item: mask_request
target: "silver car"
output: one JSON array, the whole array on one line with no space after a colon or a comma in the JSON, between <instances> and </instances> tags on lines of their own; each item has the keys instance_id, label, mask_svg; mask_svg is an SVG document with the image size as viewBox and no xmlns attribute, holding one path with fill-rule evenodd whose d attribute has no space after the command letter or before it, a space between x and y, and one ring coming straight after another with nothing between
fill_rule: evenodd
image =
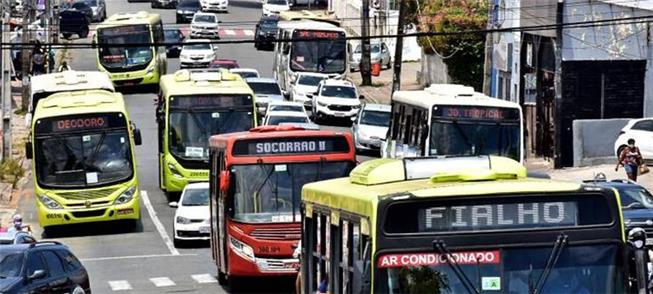
<instances>
[{"instance_id":1,"label":"silver car","mask_svg":"<svg viewBox=\"0 0 653 294\"><path fill-rule=\"evenodd\" d=\"M269 102L276 101L283 101L284 97L280 88L276 80L271 78L254 78L246 78L245 80L255 94L255 99L257 107L258 113L264 115L267 108Z\"/></svg>"},{"instance_id":2,"label":"silver car","mask_svg":"<svg viewBox=\"0 0 653 294\"><path fill-rule=\"evenodd\" d=\"M382 67L388 68L388 69L392 67L392 62L389 50L387 46L384 42L372 42L370 45L370 56L371 64L380 63ZM354 51L350 63L350 71L355 71L360 69L360 65L362 52L361 44L359 44Z\"/></svg>"},{"instance_id":3,"label":"silver car","mask_svg":"<svg viewBox=\"0 0 653 294\"><path fill-rule=\"evenodd\" d=\"M354 136L355 146L357 151L374 150L379 150L389 128L391 109L390 105L384 104L365 104L361 109L356 117L352 117L352 133Z\"/></svg>"}]
</instances>

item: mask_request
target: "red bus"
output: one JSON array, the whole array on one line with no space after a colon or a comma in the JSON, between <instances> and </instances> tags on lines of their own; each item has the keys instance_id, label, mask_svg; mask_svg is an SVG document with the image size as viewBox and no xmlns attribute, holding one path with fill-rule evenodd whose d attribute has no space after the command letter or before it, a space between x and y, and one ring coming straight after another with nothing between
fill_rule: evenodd
<instances>
[{"instance_id":1,"label":"red bus","mask_svg":"<svg viewBox=\"0 0 653 294\"><path fill-rule=\"evenodd\" d=\"M282 276L296 275L299 264L297 259L293 259L292 254L301 236L300 219L301 189L305 183L347 176L356 164L355 152L352 137L349 133L332 131L310 130L295 126L262 126L243 132L215 135L210 138L211 248L213 258L218 268L218 278L222 285L231 277Z\"/></svg>"}]
</instances>

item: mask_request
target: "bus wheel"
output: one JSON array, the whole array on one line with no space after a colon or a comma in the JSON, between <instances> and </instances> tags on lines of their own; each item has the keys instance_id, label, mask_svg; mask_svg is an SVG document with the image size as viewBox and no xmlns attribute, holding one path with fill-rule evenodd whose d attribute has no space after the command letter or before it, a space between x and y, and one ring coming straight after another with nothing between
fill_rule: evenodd
<instances>
[{"instance_id":1,"label":"bus wheel","mask_svg":"<svg viewBox=\"0 0 653 294\"><path fill-rule=\"evenodd\" d=\"M224 286L228 284L228 279L227 275L223 273L218 270L218 277L217 275L218 283L223 286Z\"/></svg>"},{"instance_id":2,"label":"bus wheel","mask_svg":"<svg viewBox=\"0 0 653 294\"><path fill-rule=\"evenodd\" d=\"M89 28L87 27L84 28L83 27L79 34L79 37L82 38L87 38L89 33Z\"/></svg>"}]
</instances>

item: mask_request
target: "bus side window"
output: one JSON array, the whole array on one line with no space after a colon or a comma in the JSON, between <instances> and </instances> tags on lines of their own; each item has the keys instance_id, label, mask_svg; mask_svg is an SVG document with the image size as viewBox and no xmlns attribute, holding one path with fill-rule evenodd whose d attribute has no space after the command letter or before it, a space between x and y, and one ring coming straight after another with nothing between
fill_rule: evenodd
<instances>
[{"instance_id":1,"label":"bus side window","mask_svg":"<svg viewBox=\"0 0 653 294\"><path fill-rule=\"evenodd\" d=\"M313 226L310 231L316 232L312 234L313 239L309 245L310 255L310 262L308 270L309 276L307 278L309 290L307 293L314 293L317 289L319 285L326 276L324 275L329 272L329 267L331 264L328 256L331 252L330 243L330 216L318 213L313 213Z\"/></svg>"}]
</instances>

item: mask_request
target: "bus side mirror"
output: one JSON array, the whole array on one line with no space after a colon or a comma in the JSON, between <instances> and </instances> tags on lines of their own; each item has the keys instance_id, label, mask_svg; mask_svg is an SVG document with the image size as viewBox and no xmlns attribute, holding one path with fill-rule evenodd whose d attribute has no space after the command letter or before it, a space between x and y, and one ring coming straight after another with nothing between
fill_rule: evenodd
<instances>
[{"instance_id":1,"label":"bus side mirror","mask_svg":"<svg viewBox=\"0 0 653 294\"><path fill-rule=\"evenodd\" d=\"M230 175L229 171L220 171L220 189L223 193L224 192L228 191L230 184Z\"/></svg>"},{"instance_id":2,"label":"bus side mirror","mask_svg":"<svg viewBox=\"0 0 653 294\"><path fill-rule=\"evenodd\" d=\"M137 146L142 144L142 138L140 130L141 129L135 128L133 129L134 143Z\"/></svg>"},{"instance_id":3,"label":"bus side mirror","mask_svg":"<svg viewBox=\"0 0 653 294\"><path fill-rule=\"evenodd\" d=\"M33 158L32 149L32 142L28 141L25 144L25 155L27 159L31 159Z\"/></svg>"}]
</instances>

